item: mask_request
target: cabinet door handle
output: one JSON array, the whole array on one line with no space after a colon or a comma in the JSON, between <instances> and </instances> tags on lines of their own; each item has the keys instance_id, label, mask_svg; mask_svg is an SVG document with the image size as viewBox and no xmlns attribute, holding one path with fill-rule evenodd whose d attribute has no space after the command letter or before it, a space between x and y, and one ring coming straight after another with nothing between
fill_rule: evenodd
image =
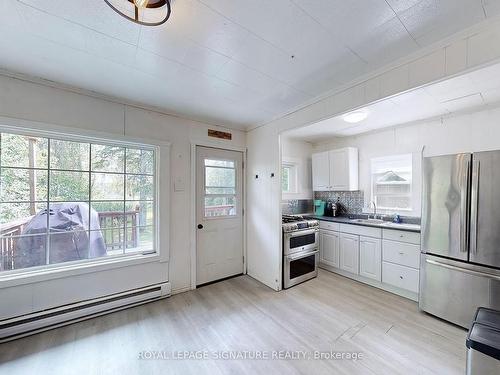
<instances>
[{"instance_id":1,"label":"cabinet door handle","mask_svg":"<svg viewBox=\"0 0 500 375\"><path fill-rule=\"evenodd\" d=\"M400 255L404 255L404 252L399 252Z\"/></svg>"},{"instance_id":2,"label":"cabinet door handle","mask_svg":"<svg viewBox=\"0 0 500 375\"><path fill-rule=\"evenodd\" d=\"M398 276L401 277L399 278L403 280L404 279L402 275Z\"/></svg>"}]
</instances>

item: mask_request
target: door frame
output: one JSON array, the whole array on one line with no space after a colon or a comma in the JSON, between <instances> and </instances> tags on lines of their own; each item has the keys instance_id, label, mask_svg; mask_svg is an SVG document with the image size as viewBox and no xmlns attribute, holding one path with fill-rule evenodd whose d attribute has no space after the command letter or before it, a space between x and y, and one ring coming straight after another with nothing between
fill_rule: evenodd
<instances>
[{"instance_id":1,"label":"door frame","mask_svg":"<svg viewBox=\"0 0 500 375\"><path fill-rule=\"evenodd\" d=\"M193 141L191 144L191 186L190 232L190 281L190 289L193 290L197 288L196 282L197 266L197 256L196 213L197 191L196 187L197 181L196 175L197 167L197 159L196 150L198 146L230 151L241 152L243 161L242 170L242 205L243 247L243 274L247 274L247 248L246 193L246 166L247 152L246 148L227 144L222 142L212 141Z\"/></svg>"}]
</instances>

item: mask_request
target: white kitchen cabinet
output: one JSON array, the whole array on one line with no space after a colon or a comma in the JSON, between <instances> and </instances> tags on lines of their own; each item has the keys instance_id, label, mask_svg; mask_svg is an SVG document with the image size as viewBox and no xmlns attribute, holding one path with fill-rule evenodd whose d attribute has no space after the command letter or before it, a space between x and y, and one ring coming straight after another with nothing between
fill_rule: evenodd
<instances>
[{"instance_id":1,"label":"white kitchen cabinet","mask_svg":"<svg viewBox=\"0 0 500 375\"><path fill-rule=\"evenodd\" d=\"M312 155L312 167L313 189L315 191L330 191L330 172L329 153L327 150L326 152L316 153Z\"/></svg>"},{"instance_id":2,"label":"white kitchen cabinet","mask_svg":"<svg viewBox=\"0 0 500 375\"><path fill-rule=\"evenodd\" d=\"M407 290L414 293L418 293L419 289L419 270L401 265L390 263L384 261L382 265L383 271L383 283L389 284L398 288Z\"/></svg>"},{"instance_id":3,"label":"white kitchen cabinet","mask_svg":"<svg viewBox=\"0 0 500 375\"><path fill-rule=\"evenodd\" d=\"M340 233L339 238L340 262L340 269L357 275L359 272L359 236L350 234Z\"/></svg>"},{"instance_id":4,"label":"white kitchen cabinet","mask_svg":"<svg viewBox=\"0 0 500 375\"><path fill-rule=\"evenodd\" d=\"M358 190L358 149L350 147L346 148L312 154L312 165L313 187L313 191L354 191Z\"/></svg>"},{"instance_id":5,"label":"white kitchen cabinet","mask_svg":"<svg viewBox=\"0 0 500 375\"><path fill-rule=\"evenodd\" d=\"M340 233L326 230L320 230L320 263L322 263L332 267L339 268L339 234Z\"/></svg>"},{"instance_id":6,"label":"white kitchen cabinet","mask_svg":"<svg viewBox=\"0 0 500 375\"><path fill-rule=\"evenodd\" d=\"M381 281L382 276L381 275L382 270L381 269L381 240L377 238L365 237L360 237L359 244L359 275L365 277L369 278L374 280Z\"/></svg>"}]
</instances>

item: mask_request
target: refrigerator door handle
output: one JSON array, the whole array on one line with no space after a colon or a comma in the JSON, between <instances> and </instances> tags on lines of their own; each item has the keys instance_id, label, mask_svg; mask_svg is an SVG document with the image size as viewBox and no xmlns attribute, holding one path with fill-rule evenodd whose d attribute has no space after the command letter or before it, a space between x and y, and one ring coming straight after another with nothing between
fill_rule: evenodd
<instances>
[{"instance_id":1,"label":"refrigerator door handle","mask_svg":"<svg viewBox=\"0 0 500 375\"><path fill-rule=\"evenodd\" d=\"M472 275L481 277L485 277L496 280L500 281L500 276L495 275L474 270L455 266L453 265L447 264L433 260L429 259L425 259L425 262L434 265L452 270L461 272Z\"/></svg>"},{"instance_id":2,"label":"refrigerator door handle","mask_svg":"<svg viewBox=\"0 0 500 375\"><path fill-rule=\"evenodd\" d=\"M471 215L470 236L471 240L470 247L472 253L477 254L477 237L478 217L478 213L479 193L480 171L480 161L478 160L473 162L472 182L471 205Z\"/></svg>"},{"instance_id":3,"label":"refrigerator door handle","mask_svg":"<svg viewBox=\"0 0 500 375\"><path fill-rule=\"evenodd\" d=\"M470 183L469 185L470 177L470 160L468 160L466 164L465 174L462 179L461 195L460 210L460 252L468 253L469 229L468 214L469 216L468 207L468 192L470 188Z\"/></svg>"}]
</instances>

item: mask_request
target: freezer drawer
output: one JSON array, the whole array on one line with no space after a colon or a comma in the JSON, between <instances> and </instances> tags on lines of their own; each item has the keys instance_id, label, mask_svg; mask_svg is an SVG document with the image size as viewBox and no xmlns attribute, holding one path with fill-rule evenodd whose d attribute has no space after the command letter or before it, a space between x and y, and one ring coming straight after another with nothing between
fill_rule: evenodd
<instances>
[{"instance_id":1,"label":"freezer drawer","mask_svg":"<svg viewBox=\"0 0 500 375\"><path fill-rule=\"evenodd\" d=\"M500 272L493 270L485 272L484 267L476 267L463 263L423 254L421 256L419 309L468 329L478 307L500 308Z\"/></svg>"}]
</instances>

